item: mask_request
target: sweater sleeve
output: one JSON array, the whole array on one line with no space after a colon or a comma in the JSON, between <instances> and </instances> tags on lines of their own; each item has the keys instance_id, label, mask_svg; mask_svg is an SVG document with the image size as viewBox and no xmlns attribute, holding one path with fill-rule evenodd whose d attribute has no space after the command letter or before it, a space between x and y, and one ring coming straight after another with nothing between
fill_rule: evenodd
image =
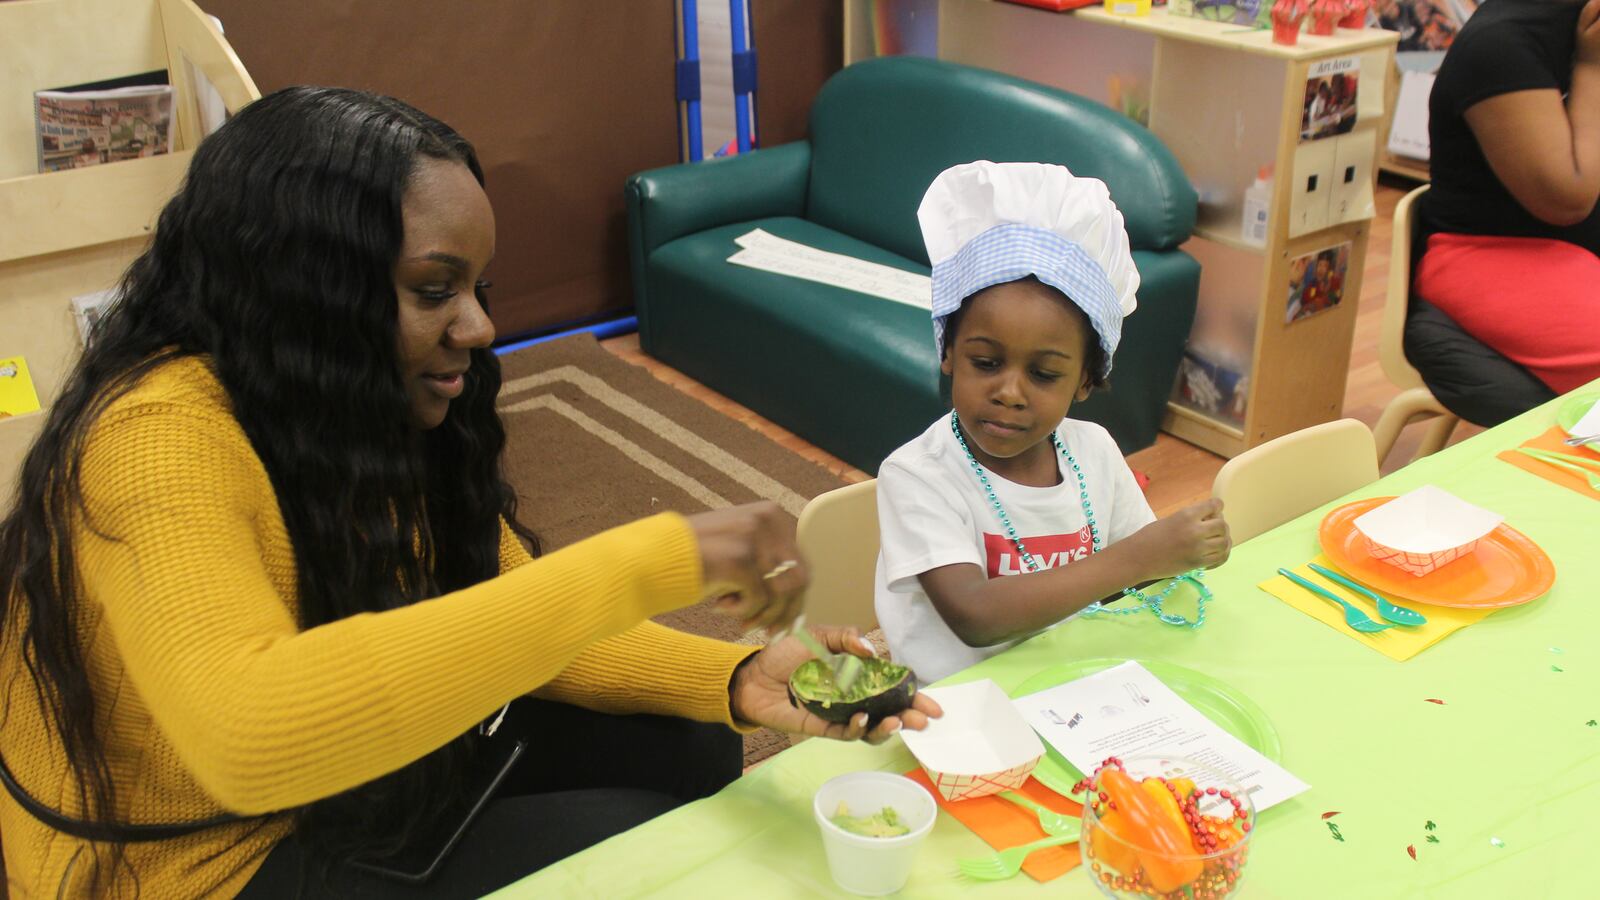
<instances>
[{"instance_id":1,"label":"sweater sleeve","mask_svg":"<svg viewBox=\"0 0 1600 900\"><path fill-rule=\"evenodd\" d=\"M665 645L648 637L611 642L653 615L695 602L702 579L694 534L680 517L664 514L604 533L477 585L404 608L356 616L301 631L288 601L274 590L263 561L261 524L275 502L259 464L234 422L160 405L102 417L84 450L81 475L85 519L74 532L84 595L101 607L132 684L194 777L223 807L246 815L289 808L340 792L395 770L457 736L510 699L545 685L582 657L581 674L598 678L597 692L610 696L603 670L629 652L641 668ZM704 713L708 699L692 692L680 708ZM728 665L719 657L703 662L709 673ZM610 657L585 649L604 641ZM726 679L716 685L726 706Z\"/></svg>"},{"instance_id":2,"label":"sweater sleeve","mask_svg":"<svg viewBox=\"0 0 1600 900\"><path fill-rule=\"evenodd\" d=\"M648 621L626 632L595 644L581 652L560 674L537 690L538 696L613 714L646 713L678 715L701 721L722 723L741 731L755 730L753 726L734 720L729 705L728 685L737 666L760 649L687 634ZM509 527L502 527L500 558L503 572L534 562Z\"/></svg>"}]
</instances>

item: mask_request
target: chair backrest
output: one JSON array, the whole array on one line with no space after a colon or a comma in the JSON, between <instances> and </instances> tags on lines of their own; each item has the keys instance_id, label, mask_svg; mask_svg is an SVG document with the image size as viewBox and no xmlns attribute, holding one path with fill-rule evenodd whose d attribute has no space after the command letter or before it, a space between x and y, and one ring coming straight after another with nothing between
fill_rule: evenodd
<instances>
[{"instance_id":1,"label":"chair backrest","mask_svg":"<svg viewBox=\"0 0 1600 900\"><path fill-rule=\"evenodd\" d=\"M1212 494L1222 500L1232 539L1239 543L1378 479L1379 472L1373 435L1365 424L1355 419L1343 419L1306 428L1259 445L1229 460L1216 475Z\"/></svg>"},{"instance_id":2,"label":"chair backrest","mask_svg":"<svg viewBox=\"0 0 1600 900\"><path fill-rule=\"evenodd\" d=\"M864 633L876 627L874 604L875 572L879 548L879 532L876 507L876 479L833 490L815 497L806 506L799 517L797 539L799 547L809 566L811 579L804 604L808 621L817 624L856 626Z\"/></svg>"},{"instance_id":3,"label":"chair backrest","mask_svg":"<svg viewBox=\"0 0 1600 900\"><path fill-rule=\"evenodd\" d=\"M1416 235L1415 202L1429 189L1427 184L1407 193L1397 204L1392 221L1393 234L1386 302L1384 308L1378 349L1380 365L1389 380L1403 390L1423 386L1424 382L1418 372L1405 357L1403 340L1412 283L1414 250L1413 242Z\"/></svg>"},{"instance_id":4,"label":"chair backrest","mask_svg":"<svg viewBox=\"0 0 1600 900\"><path fill-rule=\"evenodd\" d=\"M930 182L947 167L977 160L1060 163L1078 175L1102 179L1121 211L1133 250L1174 249L1192 234L1197 207L1197 194L1172 153L1147 128L1088 98L984 69L919 57L887 57L852 64L830 78L819 93L810 114L811 169L805 218L927 265L928 261L915 212Z\"/></svg>"}]
</instances>

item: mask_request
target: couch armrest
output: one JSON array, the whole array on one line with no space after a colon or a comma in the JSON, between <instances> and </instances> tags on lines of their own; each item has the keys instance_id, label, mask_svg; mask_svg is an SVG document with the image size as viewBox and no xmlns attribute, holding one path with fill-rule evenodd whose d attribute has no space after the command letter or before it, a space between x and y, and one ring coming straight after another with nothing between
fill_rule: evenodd
<instances>
[{"instance_id":1,"label":"couch armrest","mask_svg":"<svg viewBox=\"0 0 1600 900\"><path fill-rule=\"evenodd\" d=\"M800 141L730 157L648 170L630 177L625 186L631 248L647 255L661 245L684 236L735 222L766 217L803 215L810 168L810 143Z\"/></svg>"},{"instance_id":2,"label":"couch armrest","mask_svg":"<svg viewBox=\"0 0 1600 900\"><path fill-rule=\"evenodd\" d=\"M644 171L629 178L625 185L630 263L636 310L641 320L641 334L646 334L645 319L648 314L646 261L655 249L680 237L735 222L775 216L803 216L811 161L810 143L800 141L729 157Z\"/></svg>"}]
</instances>

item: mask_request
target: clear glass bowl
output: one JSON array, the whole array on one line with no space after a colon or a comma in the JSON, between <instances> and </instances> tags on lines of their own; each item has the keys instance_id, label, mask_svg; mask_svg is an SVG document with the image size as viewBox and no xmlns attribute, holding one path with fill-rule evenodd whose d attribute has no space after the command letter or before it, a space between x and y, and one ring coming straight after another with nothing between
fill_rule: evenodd
<instances>
[{"instance_id":1,"label":"clear glass bowl","mask_svg":"<svg viewBox=\"0 0 1600 900\"><path fill-rule=\"evenodd\" d=\"M1217 770L1191 760L1167 756L1140 756L1122 760L1122 769L1143 791L1145 778L1163 778L1170 783L1186 777L1197 786L1192 807L1179 809L1196 815L1198 823L1186 823L1185 852L1171 853L1146 845L1154 842L1129 833L1128 820L1119 809L1097 808L1102 793L1101 774L1097 773L1084 811L1080 845L1085 873L1102 893L1112 898L1184 898L1188 900L1221 900L1237 891L1246 863L1255 822L1255 810L1247 791ZM1196 850L1194 832L1197 827L1211 844ZM1166 802L1153 797L1156 806L1165 807ZM1221 826L1212 819L1227 819ZM1174 805L1180 801L1168 792Z\"/></svg>"}]
</instances>

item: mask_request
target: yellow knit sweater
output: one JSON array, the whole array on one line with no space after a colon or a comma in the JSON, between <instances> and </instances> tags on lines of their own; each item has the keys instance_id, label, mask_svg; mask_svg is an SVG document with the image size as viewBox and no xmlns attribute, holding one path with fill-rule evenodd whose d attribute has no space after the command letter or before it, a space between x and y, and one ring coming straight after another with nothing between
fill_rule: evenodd
<instances>
[{"instance_id":1,"label":"yellow knit sweater","mask_svg":"<svg viewBox=\"0 0 1600 900\"><path fill-rule=\"evenodd\" d=\"M84 450L81 484L96 529L75 532L83 596L80 634L123 822L185 822L224 813L257 814L287 809L352 788L419 758L526 692L604 711L666 713L731 724L727 688L733 669L752 649L682 634L644 621L650 616L695 602L702 582L697 545L684 519L665 514L611 531L533 561L503 528L500 578L406 608L356 616L303 632L296 625L296 573L291 546L267 474L233 415L226 395L205 361L192 358L166 363L98 418ZM292 824L280 815L228 825L176 840L127 846L143 897L233 897ZM29 794L69 816L81 817L75 784L53 730L45 723L15 639L19 622L10 621L0 651L0 687L6 702L0 753ZM50 830L0 791L0 835L12 897L83 896L95 865L85 842Z\"/></svg>"}]
</instances>

